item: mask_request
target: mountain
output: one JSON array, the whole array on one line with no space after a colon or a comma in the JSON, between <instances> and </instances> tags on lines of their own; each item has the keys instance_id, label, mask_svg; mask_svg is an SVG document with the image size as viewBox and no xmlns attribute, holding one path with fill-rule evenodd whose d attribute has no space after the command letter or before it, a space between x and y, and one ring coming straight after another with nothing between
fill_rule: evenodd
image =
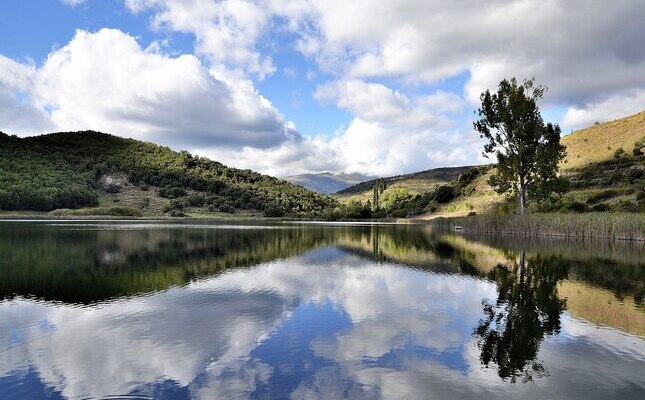
<instances>
[{"instance_id":1,"label":"mountain","mask_svg":"<svg viewBox=\"0 0 645 400\"><path fill-rule=\"evenodd\" d=\"M57 209L74 209L100 206L100 209L79 212L127 215L152 215L167 214L176 215L242 211L274 216L315 217L338 205L335 200L279 179L254 172L227 167L218 162L192 155L185 151L179 152L154 144L92 131L80 132L65 132L22 138L0 133L0 209L49 211Z\"/></svg>"},{"instance_id":2,"label":"mountain","mask_svg":"<svg viewBox=\"0 0 645 400\"><path fill-rule=\"evenodd\" d=\"M351 174L324 172L323 173L313 174L305 174L289 176L284 179L292 183L320 193L331 194L347 188L358 183L373 179L373 177L357 173Z\"/></svg>"}]
</instances>

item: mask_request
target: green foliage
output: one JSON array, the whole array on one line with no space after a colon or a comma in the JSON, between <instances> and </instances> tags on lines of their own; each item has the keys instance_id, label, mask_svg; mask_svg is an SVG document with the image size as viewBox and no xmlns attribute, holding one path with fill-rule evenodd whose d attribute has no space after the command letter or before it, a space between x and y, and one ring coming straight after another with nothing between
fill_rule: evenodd
<instances>
[{"instance_id":1,"label":"green foliage","mask_svg":"<svg viewBox=\"0 0 645 400\"><path fill-rule=\"evenodd\" d=\"M169 188L160 188L158 192L159 196L171 199L176 199L186 195L186 191L181 187L171 187Z\"/></svg>"},{"instance_id":2,"label":"green foliage","mask_svg":"<svg viewBox=\"0 0 645 400\"><path fill-rule=\"evenodd\" d=\"M374 210L378 210L382 207L380 198L382 193L386 190L387 186L386 183L384 179L377 179L375 184L373 188L373 203L372 203Z\"/></svg>"},{"instance_id":3,"label":"green foliage","mask_svg":"<svg viewBox=\"0 0 645 400\"><path fill-rule=\"evenodd\" d=\"M203 206L232 211L237 209L274 212L277 208L283 210L284 215L299 217L311 217L322 216L326 210L339 206L335 200L281 180L247 170L229 168L217 162L149 143L117 137L93 131L60 133L24 138L0 134L0 210L40 210L47 211L59 208L77 208L97 205L98 180L105 174L125 174L130 182L140 187L156 186L162 196L180 201L184 206L193 206L201 202L201 198L186 196L189 191L198 193L204 197ZM167 211L180 210L178 203L173 203Z\"/></svg>"},{"instance_id":4,"label":"green foliage","mask_svg":"<svg viewBox=\"0 0 645 400\"><path fill-rule=\"evenodd\" d=\"M498 161L495 175L491 176L490 183L500 193L508 193L512 195L518 195L520 203L520 213L524 213L525 196L529 195L535 198L543 197L557 188L552 182L557 179L558 164L565 157L565 147L560 144L560 127L556 124L544 123L536 101L543 97L547 87L536 85L533 79L526 79L521 85L513 77L510 81L505 79L500 82L497 93L492 93L488 90L481 95L482 104L477 113L480 119L474 122L474 127L488 142L484 147L484 156L495 153Z\"/></svg>"},{"instance_id":5,"label":"green foliage","mask_svg":"<svg viewBox=\"0 0 645 400\"><path fill-rule=\"evenodd\" d=\"M456 197L456 193L452 187L447 185L442 185L437 188L434 193L434 199L439 203L447 203Z\"/></svg>"},{"instance_id":6,"label":"green foliage","mask_svg":"<svg viewBox=\"0 0 645 400\"><path fill-rule=\"evenodd\" d=\"M380 203L380 206L385 209L390 208L397 203L407 201L412 197L408 190L404 188L389 188L382 192Z\"/></svg>"},{"instance_id":7,"label":"green foliage","mask_svg":"<svg viewBox=\"0 0 645 400\"><path fill-rule=\"evenodd\" d=\"M645 149L645 136L644 136L634 142L633 155L636 156L642 156L645 154L643 150Z\"/></svg>"},{"instance_id":8,"label":"green foliage","mask_svg":"<svg viewBox=\"0 0 645 400\"><path fill-rule=\"evenodd\" d=\"M7 210L30 210L47 211L59 208L74 208L98 205L98 197L94 191L96 179L93 170L75 168L63 159L58 157L56 150L45 147L38 149L22 146L24 140L14 136L9 136L0 132L0 209ZM48 154L48 157L41 157L41 154Z\"/></svg>"},{"instance_id":9,"label":"green foliage","mask_svg":"<svg viewBox=\"0 0 645 400\"><path fill-rule=\"evenodd\" d=\"M604 190L594 194L588 197L586 201L587 204L591 205L599 203L599 202L607 200L617 196L620 195L620 192L614 189L607 189L609 190Z\"/></svg>"}]
</instances>

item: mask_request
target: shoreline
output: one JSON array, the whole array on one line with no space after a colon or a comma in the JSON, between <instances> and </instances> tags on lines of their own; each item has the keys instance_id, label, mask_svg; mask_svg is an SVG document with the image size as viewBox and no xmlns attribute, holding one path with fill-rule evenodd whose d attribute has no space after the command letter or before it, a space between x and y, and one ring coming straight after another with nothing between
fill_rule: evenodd
<instances>
[{"instance_id":1,"label":"shoreline","mask_svg":"<svg viewBox=\"0 0 645 400\"><path fill-rule=\"evenodd\" d=\"M261 215L241 214L185 217L155 216L151 215L142 217L103 215L53 215L43 212L0 212L0 222L91 221L144 222L157 221L183 223L198 222L231 222L284 223L320 225L423 225L458 234L514 235L524 237L581 238L589 238L641 242L645 241L645 213L620 213L616 212L569 214L556 213L542 214L508 215L509 216L489 215L443 217L432 219L357 219L335 220L287 218L283 217L266 217Z\"/></svg>"}]
</instances>

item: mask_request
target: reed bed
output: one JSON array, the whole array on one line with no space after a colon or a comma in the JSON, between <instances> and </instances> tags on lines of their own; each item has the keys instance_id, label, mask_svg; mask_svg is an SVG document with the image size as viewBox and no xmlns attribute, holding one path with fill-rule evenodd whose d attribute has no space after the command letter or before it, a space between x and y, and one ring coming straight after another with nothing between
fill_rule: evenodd
<instances>
[{"instance_id":1,"label":"reed bed","mask_svg":"<svg viewBox=\"0 0 645 400\"><path fill-rule=\"evenodd\" d=\"M645 241L645 214L627 213L600 213L558 214L530 214L505 216L489 215L449 218L438 218L431 223L435 226L443 229L460 230L466 232L508 234L526 236L547 236L597 238L624 240Z\"/></svg>"}]
</instances>

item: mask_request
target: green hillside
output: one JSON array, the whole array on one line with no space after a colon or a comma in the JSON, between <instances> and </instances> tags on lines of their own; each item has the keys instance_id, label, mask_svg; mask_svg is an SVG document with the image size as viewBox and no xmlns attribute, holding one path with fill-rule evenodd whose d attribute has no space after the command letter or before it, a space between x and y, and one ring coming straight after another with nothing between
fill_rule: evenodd
<instances>
[{"instance_id":1,"label":"green hillside","mask_svg":"<svg viewBox=\"0 0 645 400\"><path fill-rule=\"evenodd\" d=\"M20 210L46 211L101 206L100 210L59 211L58 214L73 214L158 215L163 213L178 216L189 214L245 212L276 216L315 217L338 204L331 198L275 178L250 171L230 168L214 161L153 144L92 131L59 133L23 138L0 133L0 210Z\"/></svg>"},{"instance_id":2,"label":"green hillside","mask_svg":"<svg viewBox=\"0 0 645 400\"><path fill-rule=\"evenodd\" d=\"M472 167L467 166L462 167L449 167L437 168L414 173L382 178L388 188L398 188L406 190L413 194L422 194L431 191L442 184L448 183L460 177L458 176ZM337 198L344 202L355 200L360 201L372 200L372 191L379 179L373 179L368 181L362 182L339 191L335 194Z\"/></svg>"}]
</instances>

